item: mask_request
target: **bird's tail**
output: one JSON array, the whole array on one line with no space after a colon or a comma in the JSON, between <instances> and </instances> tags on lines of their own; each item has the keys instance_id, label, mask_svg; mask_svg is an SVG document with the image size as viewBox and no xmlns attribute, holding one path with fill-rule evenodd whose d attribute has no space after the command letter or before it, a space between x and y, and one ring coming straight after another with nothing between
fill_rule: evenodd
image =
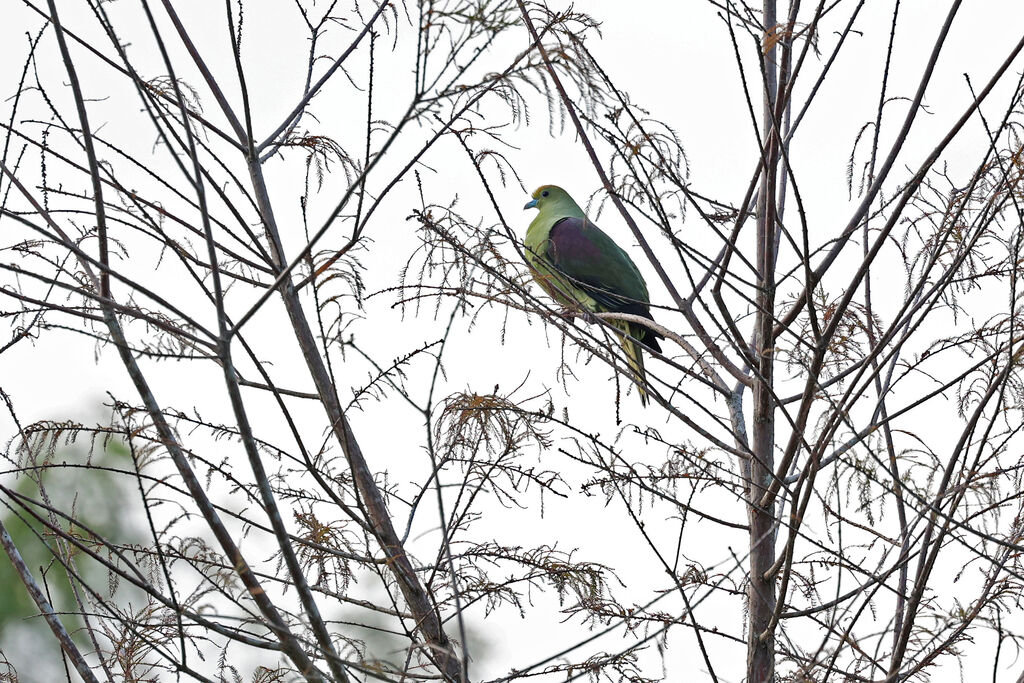
<instances>
[{"instance_id":1,"label":"bird's tail","mask_svg":"<svg viewBox=\"0 0 1024 683\"><path fill-rule=\"evenodd\" d=\"M649 399L645 388L646 376L641 344L633 340L643 335L643 329L623 321L614 321L615 326L631 337L623 336L620 341L626 356L627 363L634 375L634 381L637 387L642 405L647 406Z\"/></svg>"}]
</instances>

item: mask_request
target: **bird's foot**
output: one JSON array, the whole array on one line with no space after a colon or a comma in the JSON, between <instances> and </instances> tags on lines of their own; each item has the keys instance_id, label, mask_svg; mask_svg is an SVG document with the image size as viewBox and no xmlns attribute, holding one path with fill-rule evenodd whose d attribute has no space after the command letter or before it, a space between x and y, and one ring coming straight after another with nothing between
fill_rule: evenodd
<instances>
[{"instance_id":1,"label":"bird's foot","mask_svg":"<svg viewBox=\"0 0 1024 683\"><path fill-rule=\"evenodd\" d=\"M598 322L598 318L589 311L576 308L562 307L557 313L558 316L568 323L574 325L577 318L588 324L594 324Z\"/></svg>"},{"instance_id":2,"label":"bird's foot","mask_svg":"<svg viewBox=\"0 0 1024 683\"><path fill-rule=\"evenodd\" d=\"M558 310L556 314L561 319L570 324L573 324L575 320L579 315L579 311L575 309L567 307L563 307Z\"/></svg>"}]
</instances>

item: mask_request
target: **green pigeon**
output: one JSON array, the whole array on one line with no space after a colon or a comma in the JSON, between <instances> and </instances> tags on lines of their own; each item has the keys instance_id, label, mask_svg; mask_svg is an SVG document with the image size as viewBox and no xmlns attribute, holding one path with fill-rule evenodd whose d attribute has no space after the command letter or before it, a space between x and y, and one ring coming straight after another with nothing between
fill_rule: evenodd
<instances>
[{"instance_id":1,"label":"green pigeon","mask_svg":"<svg viewBox=\"0 0 1024 683\"><path fill-rule=\"evenodd\" d=\"M649 295L644 279L629 255L591 221L580 207L564 189L553 185L544 185L537 189L523 209L536 208L539 212L527 229L524 242L526 259L535 280L553 299L570 308L581 308L594 313L615 312L634 314L653 320L649 308ZM608 322L630 337L622 336L621 343L630 367L635 374L642 404L647 405L644 364L641 348L634 340L655 351L661 351L657 338L661 336L643 325L615 320Z\"/></svg>"}]
</instances>

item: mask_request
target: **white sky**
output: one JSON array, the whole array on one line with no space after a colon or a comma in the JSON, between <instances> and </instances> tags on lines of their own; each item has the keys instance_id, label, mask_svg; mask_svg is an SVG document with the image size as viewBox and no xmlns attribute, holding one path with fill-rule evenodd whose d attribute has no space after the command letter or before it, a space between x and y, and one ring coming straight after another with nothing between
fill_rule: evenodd
<instances>
[{"instance_id":1,"label":"white sky","mask_svg":"<svg viewBox=\"0 0 1024 683\"><path fill-rule=\"evenodd\" d=\"M727 31L714 6L694 0L623 2L587 0L575 6L602 21L602 36L587 42L615 82L638 104L676 130L686 149L694 190L738 205L754 168L757 152ZM806 118L790 152L817 244L842 231L853 208L846 186L847 161L858 129L874 117L892 2L868 1L846 48ZM614 390L606 366L567 355L577 374L563 391L554 376L561 357L558 334L515 313L502 340L500 315L487 312L467 334L464 324L451 343L442 395L466 389L482 392L525 384L518 397L552 388L555 404L607 439L616 436ZM566 502L547 496L543 515L535 497L527 509L491 509L475 534L511 545L557 544L564 550L578 549L574 558L613 565L629 588L614 588L622 602L646 601L665 581L619 504L577 495ZM55 333L33 344L23 343L0 357L0 386L12 396L23 424L46 418L103 419L107 391L132 402L136 398L115 356L78 337ZM1015 0L969 0L963 5L925 99L927 108L897 161L894 179L904 180L972 99L962 76L967 73L978 90L1020 37L1024 8ZM257 130L267 134L294 105L305 67L306 45L290 3L248 3L244 57ZM600 184L570 126L550 134L544 103L535 96L531 104L531 125L508 130L506 154L529 190L546 183L562 184L582 203ZM559 625L558 607L540 596L524 621L512 609L503 617L472 614L490 649L474 668L474 677L490 678L543 657L584 634L577 619ZM426 468L421 417L395 399L368 405L351 419L372 464L398 483L422 480ZM110 98L89 104L93 126L143 156L154 153L153 137L123 81L75 47L87 96ZM374 241L364 261L369 292L392 285L413 246L415 186L410 177L368 228ZM949 3L932 0L903 0L889 93L911 97ZM369 302L365 320L352 326L360 342L384 364L437 337L439 324L429 312L402 318L387 296ZM165 363L147 366L161 404L186 409L196 406L209 420L230 420L216 368ZM438 144L421 171L428 200L445 203L458 194L462 214L495 222L477 177L451 139ZM352 153L361 154L363 105L342 75L314 103L318 121L306 121L309 132L330 135ZM271 372L290 389L313 390L282 324L282 309L274 299L246 330L275 363ZM290 254L301 244L297 198L301 190L301 154L266 164L273 199ZM40 21L20 4L6 3L0 27L0 97L14 92L24 58L25 31L36 32ZM201 50L228 83L233 72L219 3L178 3ZM700 524L687 529L685 554L707 566L730 568L730 548L742 555L745 537ZM393 120L405 103L400 59L387 54L390 36L378 41L378 76L388 78L376 93L376 116ZM666 658L668 677L697 681L702 668L691 638L678 627ZM976 162L984 134L976 120L944 157L960 174ZM679 442L695 437L651 408L643 413L632 393L622 403L624 420L645 420ZM506 219L522 232L532 216L520 210L527 196L513 181L497 195ZM741 633L739 602L721 600L701 613L703 622ZM718 643L711 652L722 681L740 681L743 650ZM563 471L571 494L592 474L550 451L535 457L538 466ZM256 394L249 407L267 437L287 441L270 402ZM129 33L137 22L121 35L146 75L162 74L158 55ZM499 71L527 41L525 29L495 49L482 69ZM827 56L853 4L847 0L821 28L821 52ZM709 496L703 506L738 522L745 516L730 495ZM633 243L623 222L608 206L598 223L624 246ZM434 516L422 515L413 546L428 554L435 547ZM904 273L876 274L876 287L893 293L882 305L901 301ZM896 101L889 105L880 148L887 149L907 106ZM989 676L994 641L979 634L970 658ZM314 212L324 213L346 181L340 171L327 179ZM668 297L634 245L629 249L645 274L655 303L668 304ZM52 84L63 80L50 34L41 73ZM153 286L167 294L195 297L173 276L153 275ZM65 23L73 30L88 21L77 1L60 4ZM672 510L654 508L648 512L670 546ZM346 386L359 384L369 369L353 360L341 372ZM642 448L637 439L629 456L640 462L658 463L662 448ZM1005 87L995 93L985 114L997 119L1011 91ZM822 63L811 62L796 95L800 103ZM396 150L395 165L429 132L422 129ZM156 254L133 252L131 268L154 268ZM201 88L205 114L223 124L213 99ZM754 74L750 38L740 33L749 78ZM317 413L308 413L303 426L315 435L323 427ZM661 312L657 320L685 333L680 318ZM948 665L933 680L957 680L961 672ZM132 2L109 3L111 13L132 14ZM233 313L244 311L252 296L238 292ZM0 438L14 435L7 414L1 414ZM324 244L340 244L347 228L329 232ZM197 88L201 82L192 69L183 68L181 76ZM711 255L717 246L698 236L694 245ZM396 167L382 163L376 190ZM999 673L999 680L1016 680L1018 665ZM424 364L410 371L414 381L431 369ZM8 120L10 100L0 105L0 120ZM1024 62L1019 59L1006 83L1014 82ZM331 55L345 42L335 34ZM922 424L936 419L937 412L920 417ZM684 229L700 219L691 211ZM68 184L85 187L80 176ZM400 39L412 34L403 24Z\"/></svg>"}]
</instances>

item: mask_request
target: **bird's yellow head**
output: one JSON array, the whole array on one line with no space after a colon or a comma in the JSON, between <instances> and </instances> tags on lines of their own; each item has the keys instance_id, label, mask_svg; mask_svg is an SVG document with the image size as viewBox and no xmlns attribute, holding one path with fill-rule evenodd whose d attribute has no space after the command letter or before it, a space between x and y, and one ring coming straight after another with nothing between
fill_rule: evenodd
<instances>
[{"instance_id":1,"label":"bird's yellow head","mask_svg":"<svg viewBox=\"0 0 1024 683\"><path fill-rule=\"evenodd\" d=\"M570 195L563 189L554 185L542 185L532 195L532 200L525 205L524 209L536 208L542 211L547 207L552 207L565 204L572 206L576 206Z\"/></svg>"}]
</instances>

